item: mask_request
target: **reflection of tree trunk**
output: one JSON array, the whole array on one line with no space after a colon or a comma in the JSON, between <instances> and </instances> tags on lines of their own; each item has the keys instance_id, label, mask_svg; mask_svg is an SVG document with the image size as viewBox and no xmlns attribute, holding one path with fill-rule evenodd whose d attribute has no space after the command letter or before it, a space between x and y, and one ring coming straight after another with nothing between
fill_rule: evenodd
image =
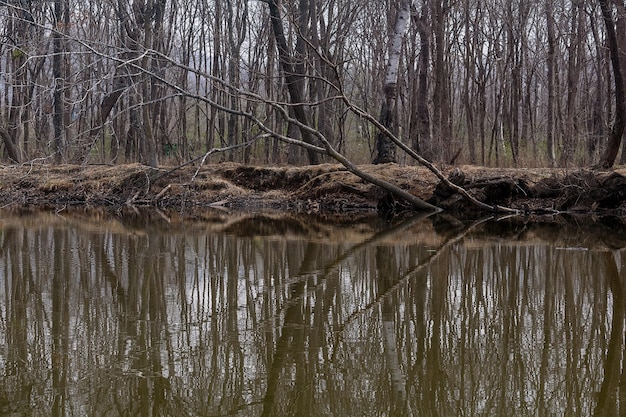
<instances>
[{"instance_id":1,"label":"reflection of tree trunk","mask_svg":"<svg viewBox=\"0 0 626 417\"><path fill-rule=\"evenodd\" d=\"M290 341L294 335L295 328L301 323L302 319L301 302L291 302L288 300L289 307L286 309L283 328L280 336L276 343L274 353L271 364L268 366L267 379L267 386L266 393L263 400L263 408L261 416L265 417L275 415L274 410L276 403L276 396L278 391L280 379L280 374L286 362L289 353L292 349ZM297 282L291 286L291 300L301 299L304 292L305 286L305 282Z\"/></svg>"},{"instance_id":2,"label":"reflection of tree trunk","mask_svg":"<svg viewBox=\"0 0 626 417\"><path fill-rule=\"evenodd\" d=\"M430 272L433 277L439 278L434 280L433 279L431 313L430 311L431 318L432 334L430 338L431 343L426 353L425 358L426 373L424 377L431 382L425 389L426 393L426 402L425 409L430 409L434 410L441 409L439 402L439 398L445 398L445 386L441 345L443 341L444 328L446 324L444 319L444 315L449 283L448 280L448 265L447 260L443 261L437 261L432 264Z\"/></svg>"},{"instance_id":3,"label":"reflection of tree trunk","mask_svg":"<svg viewBox=\"0 0 626 417\"><path fill-rule=\"evenodd\" d=\"M52 411L52 416L66 416L66 385L68 362L69 322L69 288L71 284L70 279L72 278L68 255L69 251L66 245L66 237L63 230L56 230L54 237L54 262L55 268L52 286L52 353L51 357L52 365L52 382L55 393Z\"/></svg>"},{"instance_id":4,"label":"reflection of tree trunk","mask_svg":"<svg viewBox=\"0 0 626 417\"><path fill-rule=\"evenodd\" d=\"M221 301L219 298L222 292L220 285L223 280L218 268L221 267L212 263L214 262L206 261L209 265L210 295L209 305L212 307L209 313L210 321L209 334L211 339L215 341L220 340L220 321L219 306ZM219 343L212 343L212 347L209 361L211 369L219 369L220 363L220 347ZM213 372L207 385L214 390L219 380L219 376L217 372ZM219 253L220 255L227 256L222 251L215 248L210 249L215 249L211 255ZM226 245L219 245L221 249Z\"/></svg>"},{"instance_id":5,"label":"reflection of tree trunk","mask_svg":"<svg viewBox=\"0 0 626 417\"><path fill-rule=\"evenodd\" d=\"M538 396L540 415L547 415L548 410L547 405L549 400L546 397L546 385L548 384L549 370L549 357L552 347L552 343L554 327L554 316L555 298L554 279L551 278L556 276L555 272L557 263L546 262L546 273L544 281L545 285L544 289L543 332L543 343L539 374L539 379ZM548 247L546 255L546 259L554 259L554 252L552 247Z\"/></svg>"},{"instance_id":6,"label":"reflection of tree trunk","mask_svg":"<svg viewBox=\"0 0 626 417\"><path fill-rule=\"evenodd\" d=\"M500 372L500 389L498 398L499 402L498 409L503 410L507 410L507 395L511 395L507 382L517 375L518 368L516 363L517 355L515 347L519 346L518 334L516 332L516 324L522 320L518 316L518 311L517 306L519 302L520 286L519 279L505 279L510 276L510 271L515 271L518 264L516 257L516 252L504 251L499 251L494 248L493 259L499 259L498 264L494 264L494 268L498 268L496 273L503 284L502 294L505 302L503 306L502 329L502 342L500 348L501 353Z\"/></svg>"},{"instance_id":7,"label":"reflection of tree trunk","mask_svg":"<svg viewBox=\"0 0 626 417\"><path fill-rule=\"evenodd\" d=\"M298 315L293 317L297 320L297 324L293 330L291 351L293 352L295 365L295 391L299 393L295 405L296 415L306 415L311 413L315 408L315 390L311 388L315 386L314 371L311 367L315 365L309 363L306 343L309 326L305 319L305 312L300 310ZM306 301L307 297L303 297L302 308L306 309Z\"/></svg>"},{"instance_id":8,"label":"reflection of tree trunk","mask_svg":"<svg viewBox=\"0 0 626 417\"><path fill-rule=\"evenodd\" d=\"M403 415L404 410L406 403L406 379L400 366L397 336L395 330L395 314L396 308L393 302L394 299L390 294L383 299L382 308L382 331L384 351L387 367L390 374L392 391L390 400L391 402L391 415ZM395 260L395 252L393 248L388 246L376 246L376 276L379 286L379 292L386 293L399 279L399 272Z\"/></svg>"},{"instance_id":9,"label":"reflection of tree trunk","mask_svg":"<svg viewBox=\"0 0 626 417\"><path fill-rule=\"evenodd\" d=\"M22 246L26 236L21 237L11 228L3 229L5 246L3 252L7 254L7 258L19 259L20 253L23 258L25 266L17 262L11 262L8 273L12 279L4 279L6 287L2 289L7 302L6 311L6 339L5 343L6 355L6 363L15 367L13 371L19 376L19 380L23 388L20 399L24 401L29 399L31 382L30 383L27 366L29 362L28 339L28 322L27 307L29 296L29 280L25 279L24 272L29 270L27 257L31 254Z\"/></svg>"},{"instance_id":10,"label":"reflection of tree trunk","mask_svg":"<svg viewBox=\"0 0 626 417\"><path fill-rule=\"evenodd\" d=\"M623 287L616 264L614 256L611 252L602 252L598 255L603 258L613 300L613 307L611 329L610 337L604 365L604 376L594 412L595 416L606 416L617 415L618 406L617 401L617 388L620 381L620 363L622 359L622 352L624 344L624 322L625 316Z\"/></svg>"},{"instance_id":11,"label":"reflection of tree trunk","mask_svg":"<svg viewBox=\"0 0 626 417\"><path fill-rule=\"evenodd\" d=\"M137 377L137 394L136 398L141 415L164 415L163 411L166 404L166 392L167 383L162 376L162 349L166 346L161 339L167 320L167 312L165 298L165 289L163 283L164 276L157 272L162 270L161 265L154 264L155 257L147 255L153 253L157 253L161 243L152 237L148 237L143 250L143 256L138 257L136 261L141 262L136 278L139 282L140 288L138 303L139 309L138 322L133 323L133 327L138 328L137 351L138 358L134 363L134 368L144 375Z\"/></svg>"},{"instance_id":12,"label":"reflection of tree trunk","mask_svg":"<svg viewBox=\"0 0 626 417\"><path fill-rule=\"evenodd\" d=\"M227 314L226 331L230 336L225 348L226 361L230 366L228 377L224 379L224 385L222 389L224 393L229 392L231 393L227 403L227 408L233 409L238 405L244 402L242 395L244 389L243 364L244 353L239 338L238 314L239 296L239 261L240 253L238 245L232 245L229 249L227 256L228 267L227 271L226 294L226 305L229 306Z\"/></svg>"},{"instance_id":13,"label":"reflection of tree trunk","mask_svg":"<svg viewBox=\"0 0 626 417\"><path fill-rule=\"evenodd\" d=\"M424 362L427 343L427 333L428 323L426 310L428 287L428 272L425 270L419 272L409 284L411 287L411 293L415 295L412 301L415 318L415 332L416 336L414 342L416 347L415 352L415 361L411 367L408 377L408 387L413 385L420 367Z\"/></svg>"},{"instance_id":14,"label":"reflection of tree trunk","mask_svg":"<svg viewBox=\"0 0 626 417\"><path fill-rule=\"evenodd\" d=\"M567 278L575 275L571 263L567 262L563 262L562 273L565 278L564 283L565 290L564 299L565 325L565 331L566 343L568 347L566 358L565 380L566 392L571 393L579 393L579 357L580 353L583 348L580 343L580 338L577 337L577 331L580 327L578 321L579 314L578 305L575 295L574 281ZM568 399L565 411L565 415L571 415L576 410L581 409L580 399L580 395L571 395Z\"/></svg>"},{"instance_id":15,"label":"reflection of tree trunk","mask_svg":"<svg viewBox=\"0 0 626 417\"><path fill-rule=\"evenodd\" d=\"M620 416L626 415L626 410L623 405L626 404L626 363L623 358L626 358L626 339L622 345L621 362L622 367L621 371L618 390L618 401L620 405ZM626 322L626 287L623 285L624 281L624 275L622 272L624 269L623 257L620 251L615 251L613 253L620 284L621 284L622 293L624 304L624 308L625 324Z\"/></svg>"},{"instance_id":16,"label":"reflection of tree trunk","mask_svg":"<svg viewBox=\"0 0 626 417\"><path fill-rule=\"evenodd\" d=\"M307 284L305 280L300 280L291 285L290 292L290 299L286 301L287 305L282 331L272 355L268 355L272 362L268 367L267 386L266 394L264 398L262 416L275 415L276 396L279 386L279 379L281 371L286 364L289 353L293 355L295 362L296 390L299 394L296 404L296 415L308 415L314 407L314 392L311 388L313 383L311 379L313 374L308 358L317 356L307 353L307 349L314 351L319 347L307 345L307 337L304 312L306 299L303 295ZM288 263L290 270L296 271L298 276L305 274L310 271L315 269L315 264L318 259L320 248L318 244L310 242L307 246L303 256L297 267L299 253L288 249ZM316 302L316 310L323 307L322 303Z\"/></svg>"}]
</instances>

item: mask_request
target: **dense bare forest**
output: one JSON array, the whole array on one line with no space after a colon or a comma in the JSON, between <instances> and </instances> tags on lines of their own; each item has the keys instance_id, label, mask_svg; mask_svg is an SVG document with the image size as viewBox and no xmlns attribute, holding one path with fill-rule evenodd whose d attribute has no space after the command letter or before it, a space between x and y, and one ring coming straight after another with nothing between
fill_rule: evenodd
<instances>
[{"instance_id":1,"label":"dense bare forest","mask_svg":"<svg viewBox=\"0 0 626 417\"><path fill-rule=\"evenodd\" d=\"M384 0L372 1L308 0L289 1L133 0L69 1L0 0L1 40L0 81L3 93L0 108L1 157L5 161L21 162L40 159L52 162L177 163L200 157L212 149L229 149L215 159L257 164L278 163L315 163L323 160L316 151L333 149L357 163L376 161L411 162L403 153L381 153L380 143L392 136L430 161L480 164L490 166L575 166L619 163L618 150L626 121L622 71L626 57L626 6L624 1L510 0Z\"/></svg>"}]
</instances>

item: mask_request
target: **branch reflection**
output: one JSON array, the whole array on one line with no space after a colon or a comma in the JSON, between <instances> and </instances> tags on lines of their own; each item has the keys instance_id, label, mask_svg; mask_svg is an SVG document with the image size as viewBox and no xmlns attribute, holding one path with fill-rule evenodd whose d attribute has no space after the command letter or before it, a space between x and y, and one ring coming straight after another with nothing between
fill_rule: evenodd
<instances>
[{"instance_id":1,"label":"branch reflection","mask_svg":"<svg viewBox=\"0 0 626 417\"><path fill-rule=\"evenodd\" d=\"M227 230L208 223L151 224L130 228L117 221L93 221L47 215L35 217L4 217L0 234L0 414L28 415L267 416L367 415L384 416L425 415L617 415L623 412L626 308L621 249L568 244L565 231L548 236L528 226L504 239L486 232L495 225L490 219L437 232L431 218L415 218L390 226L383 222L333 227L323 222L245 218L245 224L264 224L255 234L238 232L236 219L229 219Z\"/></svg>"}]
</instances>

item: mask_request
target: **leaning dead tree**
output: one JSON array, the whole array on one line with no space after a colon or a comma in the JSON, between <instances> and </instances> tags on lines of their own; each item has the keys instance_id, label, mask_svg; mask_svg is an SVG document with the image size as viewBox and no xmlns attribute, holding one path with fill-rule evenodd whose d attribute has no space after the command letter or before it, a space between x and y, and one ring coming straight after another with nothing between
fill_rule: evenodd
<instances>
[{"instance_id":1,"label":"leaning dead tree","mask_svg":"<svg viewBox=\"0 0 626 417\"><path fill-rule=\"evenodd\" d=\"M430 211L440 211L440 209L378 176L371 175L363 170L343 153L338 151L326 136L312 125L306 117L298 116L298 112L291 112L295 107L303 110L306 103L303 98L296 95L291 97L291 103L285 103L269 99L248 89L236 86L223 79L194 67L177 62L166 53L150 46L151 42L147 40L143 44L141 56L130 60L123 56L106 56L106 58L127 69L138 77L143 76L150 79L150 83L164 89L168 89L172 97L184 96L190 99L205 103L218 111L244 118L256 126L265 136L304 148L309 155L325 154L345 166L347 170L403 200L419 210ZM169 78L157 67L146 62L159 62L172 68L177 68L209 82L218 87L224 92L229 92L250 103L262 104L273 109L286 121L298 127L303 140L292 138L281 130L268 126L265 116L251 110L246 106L234 108L224 101L214 101L212 97L201 92L193 92L177 82ZM336 84L331 85L338 93L333 99L343 101L346 108L357 117L366 121L377 129L392 143L404 151L418 162L428 168L445 184L481 208L491 211L516 211L505 207L493 206L482 203L461 187L451 183L435 166L400 141L398 137L375 117L352 103L341 84L341 77L336 76ZM101 55L96 47L85 41L75 38L74 42L91 53ZM285 72L284 76L294 76L288 59L281 64ZM325 60L328 67L338 71L336 65L320 52L320 58ZM280 25L276 24L275 30L280 31ZM280 17L279 11L275 11L275 17ZM279 18L272 21L280 23ZM325 77L324 82L331 84Z\"/></svg>"},{"instance_id":2,"label":"leaning dead tree","mask_svg":"<svg viewBox=\"0 0 626 417\"><path fill-rule=\"evenodd\" d=\"M150 76L175 92L186 96L192 99L205 102L220 111L246 118L254 124L265 133L264 137L270 137L286 143L304 148L308 153L317 155L322 154L327 155L341 164L349 171L366 181L373 184L407 202L419 210L428 211L441 211L441 209L387 181L362 170L348 158L334 148L330 142L320 131L297 119L290 116L288 109L282 103L270 101L254 93L236 87L221 79L188 66L183 65L171 60L168 62L209 80L230 90L234 90L242 97L254 102L262 102L276 109L287 122L293 123L312 140L316 139L322 146L317 145L303 140L292 138L271 128L255 114L242 109L233 109L215 101L204 95L190 93L175 83L170 82L159 74L150 72ZM438 173L438 176L448 182L440 171L435 168L433 164L428 163L431 169ZM377 125L387 133L394 142L400 141L381 125ZM156 51L151 51L157 58L170 60L166 56ZM143 66L132 64L135 70L142 72L147 71ZM372 120L376 120L373 116L367 115ZM337 98L348 99L344 96ZM207 154L214 151L210 149ZM207 158L200 158L204 161Z\"/></svg>"},{"instance_id":3,"label":"leaning dead tree","mask_svg":"<svg viewBox=\"0 0 626 417\"><path fill-rule=\"evenodd\" d=\"M157 74L151 73L153 77L179 94L183 94L193 99L205 102L221 111L247 118L264 132L266 138L273 138L289 144L302 147L309 153L314 153L327 155L344 166L347 170L368 182L405 201L417 210L438 212L442 209L377 176L368 173L361 169L345 155L335 149L327 138L318 130L290 116L288 110L282 103L270 101L252 92L237 88L229 84L224 80L190 67L170 61L171 64L194 73L226 88L233 89L242 97L254 102L261 102L275 108L287 122L296 124L299 129L318 141L323 146L318 146L314 144L288 136L268 127L264 121L254 114L241 109L236 110L214 101L209 97L190 93L176 84L169 81ZM431 171L445 186L464 197L470 203L483 210L493 212L518 214L519 210L504 206L487 204L479 200L464 188L451 182L435 165L418 154L384 126L372 115L357 106L343 94L336 97L343 100L347 108L357 116L371 123L385 135L390 141L401 149L417 162ZM338 91L344 91L340 83L333 87ZM160 58L167 59L156 51L151 51ZM141 67L136 68L140 71L146 71Z\"/></svg>"},{"instance_id":4,"label":"leaning dead tree","mask_svg":"<svg viewBox=\"0 0 626 417\"><path fill-rule=\"evenodd\" d=\"M148 68L140 62L126 60L120 57L108 57L123 65L127 65L135 71L150 76L153 80L168 88L176 95L183 95L191 99L206 103L217 110L247 119L254 124L268 137L304 148L308 154L325 154L343 165L347 170L368 182L405 201L417 210L440 212L441 208L431 204L382 178L370 174L361 169L345 155L335 149L327 138L318 130L308 124L306 119L302 121L291 116L287 106L282 103L269 100L253 92L231 85L227 81L195 68L176 62L163 53L153 49L146 49L145 54L150 56L155 60L161 60L220 86L225 90L234 91L243 99L253 102L266 104L278 111L287 122L295 124L309 141L295 139L267 126L257 115L242 108L234 109L224 104L212 100L210 96L193 93ZM332 87L341 93L336 98L342 100L348 109L358 117L367 121L382 132L386 138L436 175L438 179L448 187L461 195L479 208L493 212L517 213L518 210L498 205L494 206L481 202L463 188L449 181L436 166L418 154L403 142L372 115L357 106L343 93L343 86L339 83ZM321 55L329 66L336 68L327 58ZM83 47L92 48L89 44L82 42ZM315 139L321 146L312 144Z\"/></svg>"}]
</instances>

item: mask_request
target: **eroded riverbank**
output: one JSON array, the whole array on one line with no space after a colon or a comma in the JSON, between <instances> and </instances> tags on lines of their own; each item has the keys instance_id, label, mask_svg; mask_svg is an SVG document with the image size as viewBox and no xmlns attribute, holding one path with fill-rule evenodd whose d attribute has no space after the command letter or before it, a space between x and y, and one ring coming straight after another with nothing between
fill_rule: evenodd
<instances>
[{"instance_id":1,"label":"eroded riverbank","mask_svg":"<svg viewBox=\"0 0 626 417\"><path fill-rule=\"evenodd\" d=\"M190 166L179 168L165 167L154 169L138 164L120 165L92 165L84 167L72 165L9 165L0 167L0 206L7 209L39 208L61 210L73 207L104 208L118 210L123 207L151 207L188 213L194 210L209 207L241 211L269 210L288 212L349 214L376 212L387 195L384 191L349 172L341 165L326 164L300 167L262 167L226 163L197 167ZM626 169L603 171L584 169L569 171L561 169L506 169L462 166L445 168L441 171L455 183L467 189L478 199L490 205L501 205L518 209L527 214L551 214L560 213L606 215L626 218ZM442 185L436 176L424 167L388 165L363 165L360 168L442 208L449 213L464 215L478 209Z\"/></svg>"}]
</instances>

